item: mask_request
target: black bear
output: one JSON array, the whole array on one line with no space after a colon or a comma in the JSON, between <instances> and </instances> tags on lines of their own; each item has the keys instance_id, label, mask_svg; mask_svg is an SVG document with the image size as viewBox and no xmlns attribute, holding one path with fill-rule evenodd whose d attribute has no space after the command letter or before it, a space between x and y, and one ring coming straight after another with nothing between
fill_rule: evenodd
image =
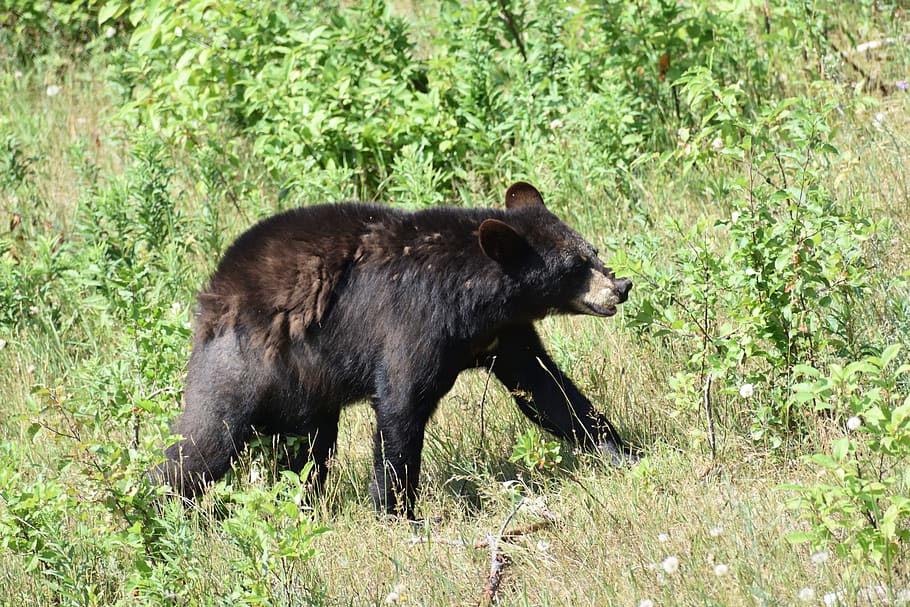
<instances>
[{"instance_id":1,"label":"black bear","mask_svg":"<svg viewBox=\"0 0 910 607\"><path fill-rule=\"evenodd\" d=\"M535 187L519 181L506 191L505 210L437 208L410 213L374 205L349 203L298 208L266 219L242 234L226 252L208 287L199 294L194 344L188 370L184 412L175 429L183 438L166 450L166 460L153 475L187 497L224 475L254 429L263 433L306 437L308 446L289 466L297 471L310 459L316 461L316 482L322 481L337 437L337 426L342 406L371 398L375 416L373 497L379 511L413 517L426 424L462 370L478 367L489 368L511 393L522 412L551 433L622 460L624 447L614 428L555 365L542 346L532 322L554 312L610 317L628 296L632 281L616 277L600 260L594 247L549 211Z\"/></svg>"}]
</instances>

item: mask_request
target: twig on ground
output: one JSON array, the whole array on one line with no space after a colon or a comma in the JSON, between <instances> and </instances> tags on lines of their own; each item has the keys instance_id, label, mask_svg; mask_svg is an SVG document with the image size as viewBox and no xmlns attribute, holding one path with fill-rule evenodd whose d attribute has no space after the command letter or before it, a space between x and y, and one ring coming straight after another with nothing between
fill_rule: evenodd
<instances>
[{"instance_id":1,"label":"twig on ground","mask_svg":"<svg viewBox=\"0 0 910 607\"><path fill-rule=\"evenodd\" d=\"M480 549L487 548L490 544L490 537L470 543L464 540L451 538L419 536L413 536L408 539L408 545L427 544L436 544L460 547L470 546L476 549ZM500 541L510 541L523 536L551 527L557 521L555 517L506 532L501 536Z\"/></svg>"},{"instance_id":2,"label":"twig on ground","mask_svg":"<svg viewBox=\"0 0 910 607\"><path fill-rule=\"evenodd\" d=\"M500 550L502 544L510 541L550 527L559 520L556 515L548 511L541 513L545 520L507 531L507 527L518 511L525 504L526 498L521 498L501 526L498 533L488 535L485 539L476 541L472 544L460 539L445 538L422 536L413 536L408 539L408 544L412 546L419 544L436 544L461 547L471 546L476 549L490 548L490 568L484 586L480 603L480 607L487 607L493 604L496 598L496 594L501 583L504 569L510 562L508 556Z\"/></svg>"},{"instance_id":3,"label":"twig on ground","mask_svg":"<svg viewBox=\"0 0 910 607\"><path fill-rule=\"evenodd\" d=\"M842 50L826 30L823 34L831 46L837 53L843 61L862 76L865 89L870 91L878 89L884 96L892 93L897 89L892 85L884 82L875 74L852 59L852 53Z\"/></svg>"},{"instance_id":4,"label":"twig on ground","mask_svg":"<svg viewBox=\"0 0 910 607\"><path fill-rule=\"evenodd\" d=\"M508 562L507 557L499 549L500 540L505 536L505 531L509 523L524 503L526 498L521 498L516 504L513 510L505 520L496 536L489 536L487 540L491 555L489 574L485 583L480 603L482 607L492 605L497 591L500 585L504 568Z\"/></svg>"},{"instance_id":5,"label":"twig on ground","mask_svg":"<svg viewBox=\"0 0 910 607\"><path fill-rule=\"evenodd\" d=\"M408 539L409 545L424 544L428 544L432 543L437 544L463 547L469 545L466 541L458 539L442 538L422 536L414 536Z\"/></svg>"},{"instance_id":6,"label":"twig on ground","mask_svg":"<svg viewBox=\"0 0 910 607\"><path fill-rule=\"evenodd\" d=\"M551 519L528 525L528 526L503 533L499 539L501 541L508 541L551 527L554 523L556 519ZM484 548L490 546L490 537L474 543L474 548Z\"/></svg>"},{"instance_id":7,"label":"twig on ground","mask_svg":"<svg viewBox=\"0 0 910 607\"><path fill-rule=\"evenodd\" d=\"M903 42L910 42L910 34L899 37L891 37L859 44L849 54L856 54L863 53L881 48L882 47Z\"/></svg>"}]
</instances>

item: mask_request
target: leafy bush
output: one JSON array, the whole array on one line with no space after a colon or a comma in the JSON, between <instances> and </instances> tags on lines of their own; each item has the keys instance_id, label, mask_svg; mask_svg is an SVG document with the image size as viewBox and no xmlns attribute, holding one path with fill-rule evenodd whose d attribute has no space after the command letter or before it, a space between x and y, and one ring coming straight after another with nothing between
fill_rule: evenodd
<instances>
[{"instance_id":1,"label":"leafy bush","mask_svg":"<svg viewBox=\"0 0 910 607\"><path fill-rule=\"evenodd\" d=\"M830 141L832 104L819 108L798 99L786 99L750 118L741 113L743 91L738 85L722 86L707 69L697 68L680 78L681 92L688 107L701 114L697 129L680 129L677 150L664 155L662 160L710 171L720 163L730 163L741 171L740 178L725 183L719 195L732 197L728 216L686 227L669 218L665 227L683 243L670 254L670 268L647 260L628 268L644 277L649 285L632 325L653 335L671 337L688 343L689 361L673 382L678 403L694 409L709 401L712 383L733 395L742 384L758 385L762 395L750 412L753 437L776 447L807 432L806 418L789 408L796 365L822 365L827 359L848 357L861 350L863 344L857 342L857 303L869 285L865 243L886 232L887 223L874 223L853 206L839 203L822 184L828 156L838 153Z\"/></svg>"},{"instance_id":2,"label":"leafy bush","mask_svg":"<svg viewBox=\"0 0 910 607\"><path fill-rule=\"evenodd\" d=\"M237 574L230 598L249 604L291 604L301 600L308 605L310 597L318 605L318 592L300 579L301 573L288 566L294 561L307 561L316 554L311 544L313 539L329 529L312 525L300 508L308 491L305 482L313 466L309 462L300 475L284 470L279 479L268 488L250 487L240 494L225 490L222 495L233 499L240 505L220 524L238 549L238 554L233 562Z\"/></svg>"},{"instance_id":3,"label":"leafy bush","mask_svg":"<svg viewBox=\"0 0 910 607\"><path fill-rule=\"evenodd\" d=\"M858 567L891 570L907 553L907 543L910 539L910 471L906 464L910 456L910 396L906 393L910 364L895 365L901 346L894 345L887 348L878 356L867 356L843 366L832 364L826 374L812 367L800 366L795 370L804 381L794 386L791 401L798 406L811 405L814 410L833 414L845 433L831 442L831 453L819 453L806 457L807 461L823 469L829 481L807 486L789 485L785 487L800 494L790 503L810 525L811 531L793 533L788 537L793 541L808 541L817 547L825 547L832 542L839 555L848 558Z\"/></svg>"},{"instance_id":4,"label":"leafy bush","mask_svg":"<svg viewBox=\"0 0 910 607\"><path fill-rule=\"evenodd\" d=\"M647 141L665 143L683 118L673 78L687 68L708 61L715 44L729 44L729 51L716 64L731 74L751 52L744 20L655 0L638 7L622 3L587 3L577 7L554 1L534 3L441 3L437 31L429 43L432 53L421 59L406 21L390 15L382 0L341 8L334 4L213 2L190 0L166 6L133 4L128 13L136 25L129 48L117 66L131 119L151 126L177 145L220 147L235 161L253 154L283 185L297 190L324 171L350 170L363 197L385 188L394 195L402 191L395 170L417 158L421 171L418 182L430 200L458 190L458 184L477 177L489 183L510 166L523 173L535 168L513 154L514 148L546 141L561 127L582 138L592 168L615 180ZM756 68L746 74L750 87L767 88L765 74ZM129 4L116 2L118 15Z\"/></svg>"},{"instance_id":5,"label":"leafy bush","mask_svg":"<svg viewBox=\"0 0 910 607\"><path fill-rule=\"evenodd\" d=\"M537 427L527 430L517 438L510 461L517 463L521 463L530 470L544 470L556 468L562 460L560 443L555 441L547 441Z\"/></svg>"},{"instance_id":6,"label":"leafy bush","mask_svg":"<svg viewBox=\"0 0 910 607\"><path fill-rule=\"evenodd\" d=\"M98 0L77 0L73 2L59 2L51 0L3 0L0 4L0 62L26 68L34 63L45 64L54 69L62 68L69 55L80 55L91 60L103 51L116 43L122 34L128 30L128 24L122 20L101 19L107 22L104 28L99 27L99 17L105 13Z\"/></svg>"}]
</instances>

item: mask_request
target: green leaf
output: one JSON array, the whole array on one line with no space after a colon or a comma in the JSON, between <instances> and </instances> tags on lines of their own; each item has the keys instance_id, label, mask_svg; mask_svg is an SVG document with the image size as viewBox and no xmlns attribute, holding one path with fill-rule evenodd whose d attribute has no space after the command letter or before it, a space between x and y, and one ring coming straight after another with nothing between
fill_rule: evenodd
<instances>
[{"instance_id":1,"label":"green leaf","mask_svg":"<svg viewBox=\"0 0 910 607\"><path fill-rule=\"evenodd\" d=\"M103 24L113 18L118 16L124 12L129 5L128 3L114 2L108 2L99 10L98 17L98 21L99 25Z\"/></svg>"},{"instance_id":2,"label":"green leaf","mask_svg":"<svg viewBox=\"0 0 910 607\"><path fill-rule=\"evenodd\" d=\"M789 543L794 544L800 544L810 542L815 540L817 536L813 533L809 532L792 532L787 534L786 534L785 538Z\"/></svg>"},{"instance_id":3,"label":"green leaf","mask_svg":"<svg viewBox=\"0 0 910 607\"><path fill-rule=\"evenodd\" d=\"M32 440L34 440L35 436L43 429L42 425L36 422L30 424L28 428L27 433L28 437Z\"/></svg>"},{"instance_id":4,"label":"green leaf","mask_svg":"<svg viewBox=\"0 0 910 607\"><path fill-rule=\"evenodd\" d=\"M884 350L879 358L881 362L881 367L883 368L887 367L890 362L896 357L899 352L901 348L901 344L892 344Z\"/></svg>"}]
</instances>

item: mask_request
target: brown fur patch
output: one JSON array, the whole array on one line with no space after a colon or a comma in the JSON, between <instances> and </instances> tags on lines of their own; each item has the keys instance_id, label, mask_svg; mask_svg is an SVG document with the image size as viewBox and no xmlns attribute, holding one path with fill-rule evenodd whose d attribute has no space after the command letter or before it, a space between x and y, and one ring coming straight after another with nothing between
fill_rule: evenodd
<instances>
[{"instance_id":1,"label":"brown fur patch","mask_svg":"<svg viewBox=\"0 0 910 607\"><path fill-rule=\"evenodd\" d=\"M376 235L375 224L364 224L363 217L334 212L335 223L348 223L337 233L326 235L324 222L299 210L271 218L243 235L226 253L208 288L198 295L197 339L207 340L228 330L243 327L252 346L264 348L267 359L273 359L286 349L289 341L302 339L308 329L320 323L331 305L334 291L349 265L359 256L375 256L385 239ZM352 208L352 212L369 213L369 208ZM314 209L317 215L330 209Z\"/></svg>"}]
</instances>

